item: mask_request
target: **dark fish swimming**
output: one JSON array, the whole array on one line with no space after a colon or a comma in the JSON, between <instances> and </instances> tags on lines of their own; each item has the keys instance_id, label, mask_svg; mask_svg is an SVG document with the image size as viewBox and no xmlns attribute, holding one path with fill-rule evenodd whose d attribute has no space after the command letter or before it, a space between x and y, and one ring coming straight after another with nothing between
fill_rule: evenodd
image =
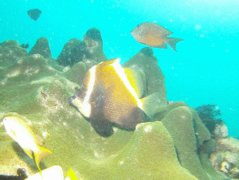
<instances>
[{"instance_id":1,"label":"dark fish swimming","mask_svg":"<svg viewBox=\"0 0 239 180\"><path fill-rule=\"evenodd\" d=\"M25 45L24 43L19 46L25 49L29 48L29 44L26 43Z\"/></svg>"},{"instance_id":2,"label":"dark fish swimming","mask_svg":"<svg viewBox=\"0 0 239 180\"><path fill-rule=\"evenodd\" d=\"M113 133L112 129L112 125L116 125L118 127L129 130L133 130L139 122L143 122L146 118L151 116L150 111L147 109L153 109L149 106L154 106L157 99L159 103L158 94L156 93L146 97L142 98L144 90L140 76L135 70L128 68L123 68L120 64L118 59L114 59L114 60L102 62L99 64L92 67L86 74L81 88L78 93L74 96L70 98L69 102L90 122L92 126L100 135L104 136L108 136Z\"/></svg>"},{"instance_id":3,"label":"dark fish swimming","mask_svg":"<svg viewBox=\"0 0 239 180\"><path fill-rule=\"evenodd\" d=\"M180 41L182 41L182 39L169 37L167 37L173 33L171 32L165 28L155 23L148 22L144 22L146 23L139 24L131 33L135 40L139 42L147 45L152 47L163 48L167 48L166 44L170 45L175 51L176 49L176 43Z\"/></svg>"},{"instance_id":4,"label":"dark fish swimming","mask_svg":"<svg viewBox=\"0 0 239 180\"><path fill-rule=\"evenodd\" d=\"M37 21L40 16L42 12L40 9L31 9L27 11L28 16L32 19L36 21L36 19Z\"/></svg>"}]
</instances>

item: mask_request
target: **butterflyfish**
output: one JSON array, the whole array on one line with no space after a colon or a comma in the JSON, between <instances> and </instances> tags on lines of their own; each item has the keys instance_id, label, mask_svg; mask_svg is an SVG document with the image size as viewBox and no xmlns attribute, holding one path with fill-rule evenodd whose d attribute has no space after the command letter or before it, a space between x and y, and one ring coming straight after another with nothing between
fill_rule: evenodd
<instances>
[{"instance_id":1,"label":"butterflyfish","mask_svg":"<svg viewBox=\"0 0 239 180\"><path fill-rule=\"evenodd\" d=\"M98 64L89 69L86 74L81 88L76 94L69 99L70 104L74 106L91 124L94 129L102 136L109 136L113 133L112 124L120 128L130 130L134 130L137 124L142 122L149 117L151 117L154 112L152 110L156 106L155 102L160 103L160 100L157 93L144 97L145 88L143 82L140 77L141 73L129 68L123 68L120 63L120 59L113 59L115 60L105 61Z\"/></svg>"}]
</instances>

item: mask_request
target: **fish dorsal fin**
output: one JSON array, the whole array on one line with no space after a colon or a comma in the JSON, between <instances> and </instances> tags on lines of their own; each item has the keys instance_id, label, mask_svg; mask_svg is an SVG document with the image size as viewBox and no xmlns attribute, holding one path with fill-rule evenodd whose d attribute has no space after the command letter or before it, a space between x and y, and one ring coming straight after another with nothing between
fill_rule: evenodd
<instances>
[{"instance_id":1,"label":"fish dorsal fin","mask_svg":"<svg viewBox=\"0 0 239 180\"><path fill-rule=\"evenodd\" d=\"M99 68L106 67L120 61L120 59L119 58L115 58L115 59L108 60L100 62L97 66L96 64L97 68Z\"/></svg>"},{"instance_id":2,"label":"fish dorsal fin","mask_svg":"<svg viewBox=\"0 0 239 180\"><path fill-rule=\"evenodd\" d=\"M147 23L143 23L148 26L148 28L152 29L150 30L156 32L161 32L159 33L165 36L167 36L173 33L164 27L156 23L146 22Z\"/></svg>"},{"instance_id":3,"label":"fish dorsal fin","mask_svg":"<svg viewBox=\"0 0 239 180\"><path fill-rule=\"evenodd\" d=\"M135 70L136 69L130 68L124 68L124 71L131 86L132 86L136 93L138 97L139 98L143 97L143 96L145 92L145 77L143 72Z\"/></svg>"},{"instance_id":4,"label":"fish dorsal fin","mask_svg":"<svg viewBox=\"0 0 239 180\"><path fill-rule=\"evenodd\" d=\"M148 117L152 119L157 112L159 112L162 107L166 105L161 101L160 96L161 95L157 92L156 92L152 94L143 98L142 100L141 98L141 101L143 105L143 110Z\"/></svg>"}]
</instances>

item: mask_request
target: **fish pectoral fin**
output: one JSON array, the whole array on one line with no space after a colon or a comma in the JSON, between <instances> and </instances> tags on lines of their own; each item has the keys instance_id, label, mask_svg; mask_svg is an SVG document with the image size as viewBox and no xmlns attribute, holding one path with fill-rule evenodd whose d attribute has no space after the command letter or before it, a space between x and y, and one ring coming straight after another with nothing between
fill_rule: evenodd
<instances>
[{"instance_id":1,"label":"fish pectoral fin","mask_svg":"<svg viewBox=\"0 0 239 180\"><path fill-rule=\"evenodd\" d=\"M107 137L113 134L113 132L112 123L106 120L99 118L95 119L91 119L90 121L92 126L98 134L104 137Z\"/></svg>"},{"instance_id":2,"label":"fish pectoral fin","mask_svg":"<svg viewBox=\"0 0 239 180\"><path fill-rule=\"evenodd\" d=\"M170 46L170 47L176 51L176 44L184 39L178 38L167 38L166 41Z\"/></svg>"},{"instance_id":3,"label":"fish pectoral fin","mask_svg":"<svg viewBox=\"0 0 239 180\"><path fill-rule=\"evenodd\" d=\"M43 147L39 146L38 145L39 151L40 152L34 153L36 152L32 152L32 156L39 171L41 172L40 163L40 162L42 159L50 154L51 154L53 153L49 150Z\"/></svg>"},{"instance_id":4,"label":"fish pectoral fin","mask_svg":"<svg viewBox=\"0 0 239 180\"><path fill-rule=\"evenodd\" d=\"M141 99L141 101L143 104L143 109L142 109L149 118L152 119L157 112L159 112L160 107L162 107L164 105L160 98L160 93L156 92L157 93L154 93Z\"/></svg>"}]
</instances>

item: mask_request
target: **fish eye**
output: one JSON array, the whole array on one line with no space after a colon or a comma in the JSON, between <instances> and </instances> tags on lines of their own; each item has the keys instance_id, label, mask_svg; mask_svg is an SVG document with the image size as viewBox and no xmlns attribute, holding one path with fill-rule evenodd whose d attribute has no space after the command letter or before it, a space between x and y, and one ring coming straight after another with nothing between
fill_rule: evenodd
<instances>
[{"instance_id":1,"label":"fish eye","mask_svg":"<svg viewBox=\"0 0 239 180\"><path fill-rule=\"evenodd\" d=\"M28 171L24 168L18 168L17 170L17 174L18 176L23 178L24 179L28 177L27 172Z\"/></svg>"}]
</instances>

